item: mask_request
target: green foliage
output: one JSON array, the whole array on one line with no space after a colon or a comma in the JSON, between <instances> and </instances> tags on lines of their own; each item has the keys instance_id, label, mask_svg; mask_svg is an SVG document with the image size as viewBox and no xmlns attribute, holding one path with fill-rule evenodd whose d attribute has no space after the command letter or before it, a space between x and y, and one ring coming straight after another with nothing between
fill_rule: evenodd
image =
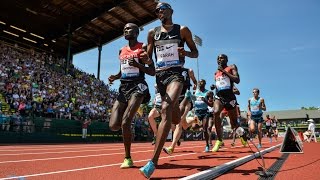
<instances>
[{"instance_id":1,"label":"green foliage","mask_svg":"<svg viewBox=\"0 0 320 180\"><path fill-rule=\"evenodd\" d=\"M301 107L301 110L319 110L319 108L314 106L310 107Z\"/></svg>"}]
</instances>

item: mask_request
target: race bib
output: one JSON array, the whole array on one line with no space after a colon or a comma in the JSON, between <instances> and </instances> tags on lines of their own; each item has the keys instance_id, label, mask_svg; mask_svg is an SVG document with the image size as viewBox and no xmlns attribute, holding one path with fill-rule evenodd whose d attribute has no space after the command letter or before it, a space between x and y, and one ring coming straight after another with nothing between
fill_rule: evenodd
<instances>
[{"instance_id":1,"label":"race bib","mask_svg":"<svg viewBox=\"0 0 320 180\"><path fill-rule=\"evenodd\" d=\"M126 59L122 60L121 61L121 70L122 78L126 78L137 77L139 76L139 68L132 66L129 65L129 61ZM135 61L138 62L138 58L134 58Z\"/></svg>"},{"instance_id":2,"label":"race bib","mask_svg":"<svg viewBox=\"0 0 320 180\"><path fill-rule=\"evenodd\" d=\"M157 93L155 99L155 104L157 105L161 105L162 99L161 98L161 94L159 93Z\"/></svg>"},{"instance_id":3,"label":"race bib","mask_svg":"<svg viewBox=\"0 0 320 180\"><path fill-rule=\"evenodd\" d=\"M223 75L216 78L216 88L219 90L231 89L231 87L230 78L226 75L223 74Z\"/></svg>"},{"instance_id":4,"label":"race bib","mask_svg":"<svg viewBox=\"0 0 320 180\"><path fill-rule=\"evenodd\" d=\"M156 48L157 64L157 68L166 68L174 66L180 65L180 63L178 51L178 43L167 43L169 44L158 45L154 48Z\"/></svg>"}]
</instances>

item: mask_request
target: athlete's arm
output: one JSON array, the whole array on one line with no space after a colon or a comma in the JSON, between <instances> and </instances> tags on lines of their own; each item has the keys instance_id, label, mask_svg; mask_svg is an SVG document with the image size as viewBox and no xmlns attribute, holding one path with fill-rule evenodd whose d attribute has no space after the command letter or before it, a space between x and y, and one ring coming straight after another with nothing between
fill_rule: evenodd
<instances>
[{"instance_id":1,"label":"athlete's arm","mask_svg":"<svg viewBox=\"0 0 320 180\"><path fill-rule=\"evenodd\" d=\"M198 51L194 41L193 42L192 34L188 27L182 25L180 31L181 37L186 43L190 50L191 51L185 51L183 47L181 47L178 49L180 54L180 56L186 56L192 58L197 58L198 56Z\"/></svg>"},{"instance_id":2,"label":"athlete's arm","mask_svg":"<svg viewBox=\"0 0 320 180\"><path fill-rule=\"evenodd\" d=\"M263 98L261 98L261 109L264 111L266 111L266 107L265 102Z\"/></svg>"},{"instance_id":3,"label":"athlete's arm","mask_svg":"<svg viewBox=\"0 0 320 180\"><path fill-rule=\"evenodd\" d=\"M142 50L143 50L141 54L140 53L140 58L143 63L149 65L152 63L153 63L153 61L150 57L147 52L147 45L145 44L142 45Z\"/></svg>"},{"instance_id":4,"label":"athlete's arm","mask_svg":"<svg viewBox=\"0 0 320 180\"><path fill-rule=\"evenodd\" d=\"M251 114L251 110L250 103L250 98L248 101L248 108L247 106L248 110L247 113L250 118Z\"/></svg>"},{"instance_id":5,"label":"athlete's arm","mask_svg":"<svg viewBox=\"0 0 320 180\"><path fill-rule=\"evenodd\" d=\"M223 69L218 69L227 75L230 79L232 81L238 84L239 84L240 80L240 78L238 72L237 67L235 64L231 65L230 64L231 69L231 73L228 72Z\"/></svg>"},{"instance_id":6,"label":"athlete's arm","mask_svg":"<svg viewBox=\"0 0 320 180\"><path fill-rule=\"evenodd\" d=\"M152 30L149 30L147 40L147 44L148 42L147 47L147 54L151 59L152 57L152 55L154 47L154 38L153 38L155 34L154 29L150 29Z\"/></svg>"},{"instance_id":7,"label":"athlete's arm","mask_svg":"<svg viewBox=\"0 0 320 180\"><path fill-rule=\"evenodd\" d=\"M240 95L240 91L239 90L236 86L233 86L233 93L236 95Z\"/></svg>"},{"instance_id":8,"label":"athlete's arm","mask_svg":"<svg viewBox=\"0 0 320 180\"><path fill-rule=\"evenodd\" d=\"M147 65L149 66L147 67L143 64L141 64L137 62L133 59L129 59L131 60L127 60L129 61L129 65L132 66L139 68L139 70L140 70L145 73L149 75L154 76L155 74L155 69L154 64L152 61L151 64Z\"/></svg>"},{"instance_id":9,"label":"athlete's arm","mask_svg":"<svg viewBox=\"0 0 320 180\"><path fill-rule=\"evenodd\" d=\"M193 90L196 90L197 86L197 81L194 75L194 71L191 69L189 69L188 74L189 72L189 76L193 83Z\"/></svg>"},{"instance_id":10,"label":"athlete's arm","mask_svg":"<svg viewBox=\"0 0 320 180\"><path fill-rule=\"evenodd\" d=\"M108 78L109 84L111 85L114 83L112 82L118 79L120 79L121 75L121 66L120 64L119 72L118 73L114 75L110 75ZM121 52L121 51L120 49L119 52L119 56Z\"/></svg>"}]
</instances>

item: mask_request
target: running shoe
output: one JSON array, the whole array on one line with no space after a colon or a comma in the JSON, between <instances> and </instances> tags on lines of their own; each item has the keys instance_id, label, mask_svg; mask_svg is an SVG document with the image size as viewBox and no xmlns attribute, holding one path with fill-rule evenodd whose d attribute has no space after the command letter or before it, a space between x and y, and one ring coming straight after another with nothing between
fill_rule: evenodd
<instances>
[{"instance_id":1,"label":"running shoe","mask_svg":"<svg viewBox=\"0 0 320 180\"><path fill-rule=\"evenodd\" d=\"M249 143L246 142L248 141L243 138L245 137L240 137L241 142L243 146L245 146Z\"/></svg>"},{"instance_id":2,"label":"running shoe","mask_svg":"<svg viewBox=\"0 0 320 180\"><path fill-rule=\"evenodd\" d=\"M262 145L260 144L258 144L257 148L260 149L262 148Z\"/></svg>"},{"instance_id":3,"label":"running shoe","mask_svg":"<svg viewBox=\"0 0 320 180\"><path fill-rule=\"evenodd\" d=\"M120 168L122 169L126 168L130 168L133 167L133 162L131 158L125 158L123 163L121 164Z\"/></svg>"},{"instance_id":4,"label":"running shoe","mask_svg":"<svg viewBox=\"0 0 320 180\"><path fill-rule=\"evenodd\" d=\"M166 154L171 155L172 155L172 154L174 151L175 150L171 147L164 147L163 150Z\"/></svg>"},{"instance_id":5,"label":"running shoe","mask_svg":"<svg viewBox=\"0 0 320 180\"><path fill-rule=\"evenodd\" d=\"M215 143L215 145L212 150L212 152L217 152L221 146L223 142L219 140L218 139Z\"/></svg>"},{"instance_id":6,"label":"running shoe","mask_svg":"<svg viewBox=\"0 0 320 180\"><path fill-rule=\"evenodd\" d=\"M246 146L248 144L247 139L247 133L244 131L243 135L240 137L241 142L243 146Z\"/></svg>"},{"instance_id":7,"label":"running shoe","mask_svg":"<svg viewBox=\"0 0 320 180\"><path fill-rule=\"evenodd\" d=\"M209 152L210 151L210 147L208 146L206 146L204 152Z\"/></svg>"},{"instance_id":8,"label":"running shoe","mask_svg":"<svg viewBox=\"0 0 320 180\"><path fill-rule=\"evenodd\" d=\"M155 169L155 167L154 163L150 160L147 164L139 169L141 174L148 179L150 179L150 178L153 173Z\"/></svg>"},{"instance_id":9,"label":"running shoe","mask_svg":"<svg viewBox=\"0 0 320 180\"><path fill-rule=\"evenodd\" d=\"M232 141L231 146L234 147L235 145L234 141L233 143Z\"/></svg>"}]
</instances>

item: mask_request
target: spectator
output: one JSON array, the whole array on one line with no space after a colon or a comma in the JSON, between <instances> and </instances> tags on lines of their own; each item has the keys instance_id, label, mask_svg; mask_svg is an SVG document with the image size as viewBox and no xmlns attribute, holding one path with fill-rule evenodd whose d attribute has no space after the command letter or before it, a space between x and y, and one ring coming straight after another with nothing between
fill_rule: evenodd
<instances>
[{"instance_id":1,"label":"spectator","mask_svg":"<svg viewBox=\"0 0 320 180\"><path fill-rule=\"evenodd\" d=\"M91 123L91 119L88 118L90 117L86 117L82 125L82 138L85 139L86 139L87 135L87 131L88 127Z\"/></svg>"},{"instance_id":2,"label":"spectator","mask_svg":"<svg viewBox=\"0 0 320 180\"><path fill-rule=\"evenodd\" d=\"M315 127L314 120L312 119L310 119L306 121L310 122L309 123L308 130L303 133L304 141L306 141L310 142L312 135L315 135Z\"/></svg>"}]
</instances>

